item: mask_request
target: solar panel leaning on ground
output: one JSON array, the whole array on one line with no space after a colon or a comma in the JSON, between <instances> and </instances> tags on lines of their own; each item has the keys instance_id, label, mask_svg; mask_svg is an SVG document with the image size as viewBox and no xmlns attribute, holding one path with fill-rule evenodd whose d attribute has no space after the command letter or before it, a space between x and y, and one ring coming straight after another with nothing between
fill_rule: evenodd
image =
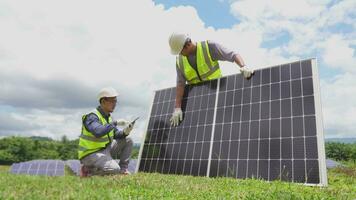
<instances>
[{"instance_id":1,"label":"solar panel leaning on ground","mask_svg":"<svg viewBox=\"0 0 356 200\"><path fill-rule=\"evenodd\" d=\"M39 175L56 176L63 176L65 172L65 165L64 161L58 160L33 160L31 161L24 162L18 163L14 163L11 167L10 169L10 173L19 174Z\"/></svg>"},{"instance_id":2,"label":"solar panel leaning on ground","mask_svg":"<svg viewBox=\"0 0 356 200\"><path fill-rule=\"evenodd\" d=\"M241 178L259 178L271 181L278 180L309 184L327 185L323 131L322 126L320 97L318 73L315 59L309 59L257 70L250 80L244 79L241 74L233 75L195 85L187 85L182 104L184 119L178 127L171 127L169 121L175 104L175 87L156 91L151 109L147 130L140 152L138 167L139 171L214 177L223 176Z\"/></svg>"}]
</instances>

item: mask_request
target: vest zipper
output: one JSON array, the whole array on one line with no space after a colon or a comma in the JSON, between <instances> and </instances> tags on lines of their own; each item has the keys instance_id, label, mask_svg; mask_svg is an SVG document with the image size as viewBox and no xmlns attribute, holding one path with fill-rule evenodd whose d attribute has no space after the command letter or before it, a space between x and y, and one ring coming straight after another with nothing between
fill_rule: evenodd
<instances>
[{"instance_id":1,"label":"vest zipper","mask_svg":"<svg viewBox=\"0 0 356 200\"><path fill-rule=\"evenodd\" d=\"M110 132L106 134L109 140L109 142L106 146L109 144L111 144L112 141L109 134L111 131L108 131ZM108 118L107 120L105 116L104 118L107 123L109 123L109 122Z\"/></svg>"},{"instance_id":2,"label":"vest zipper","mask_svg":"<svg viewBox=\"0 0 356 200\"><path fill-rule=\"evenodd\" d=\"M198 71L199 70L195 70L197 74L200 81L202 81L202 80Z\"/></svg>"},{"instance_id":3,"label":"vest zipper","mask_svg":"<svg viewBox=\"0 0 356 200\"><path fill-rule=\"evenodd\" d=\"M196 68L194 68L191 64L192 67L195 71L200 81L202 81L202 80L197 68L198 68L198 62ZM188 62L189 64L189 61Z\"/></svg>"}]
</instances>

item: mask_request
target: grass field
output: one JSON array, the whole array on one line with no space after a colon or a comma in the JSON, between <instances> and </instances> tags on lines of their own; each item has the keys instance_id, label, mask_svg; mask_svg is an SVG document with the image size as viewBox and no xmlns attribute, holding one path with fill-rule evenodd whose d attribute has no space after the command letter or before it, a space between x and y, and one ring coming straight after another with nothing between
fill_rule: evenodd
<instances>
[{"instance_id":1,"label":"grass field","mask_svg":"<svg viewBox=\"0 0 356 200\"><path fill-rule=\"evenodd\" d=\"M348 163L346 168L336 168L328 171L328 178L329 186L325 188L319 187L315 187L277 181L269 182L254 179L244 180L240 180L229 178L213 178L171 175L140 173L129 176L114 176L82 178L70 175L59 177L53 177L22 175L14 175L8 173L8 166L0 166L0 199L109 199L356 199L356 164Z\"/></svg>"}]
</instances>

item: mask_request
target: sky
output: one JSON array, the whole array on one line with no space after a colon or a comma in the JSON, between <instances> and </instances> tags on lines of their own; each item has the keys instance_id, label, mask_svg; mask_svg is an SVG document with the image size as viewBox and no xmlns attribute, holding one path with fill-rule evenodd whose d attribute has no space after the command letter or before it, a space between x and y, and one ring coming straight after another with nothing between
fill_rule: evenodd
<instances>
[{"instance_id":1,"label":"sky","mask_svg":"<svg viewBox=\"0 0 356 200\"><path fill-rule=\"evenodd\" d=\"M96 96L101 87L111 86L119 90L118 104L113 115L114 119L123 118L129 120L140 116L131 135L135 142L140 142L144 133L152 99L155 90L176 86L175 58L169 53L168 38L173 31L189 33L194 41L212 40L239 53L250 68L257 69L303 59L316 57L319 71L324 131L325 137L355 137L356 99L356 22L356 0L335 1L331 0L200 0L167 1L163 0L105 1L79 0L75 1L65 0L58 1L38 0L27 1L15 0L0 0L0 137L13 135L22 136L42 136L59 139L64 135L71 139L78 138L81 130L81 116L93 110L98 104ZM237 65L222 61L221 66L224 75L239 73Z\"/></svg>"}]
</instances>

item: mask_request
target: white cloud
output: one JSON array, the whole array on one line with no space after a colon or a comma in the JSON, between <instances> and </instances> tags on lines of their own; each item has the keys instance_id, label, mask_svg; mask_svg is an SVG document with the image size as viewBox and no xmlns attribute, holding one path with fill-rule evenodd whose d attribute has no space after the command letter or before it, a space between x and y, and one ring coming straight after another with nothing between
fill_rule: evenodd
<instances>
[{"instance_id":1,"label":"white cloud","mask_svg":"<svg viewBox=\"0 0 356 200\"><path fill-rule=\"evenodd\" d=\"M8 105L14 106L13 114L24 117L23 121L39 125L37 130L25 131L29 134L57 136L61 133L72 137L77 135L81 125L79 113L87 111L91 108L69 110L68 105L74 104L70 93L66 93L64 87L69 87L67 91L76 91L75 100L86 102L84 107L88 107L88 102L96 98L94 94L100 87L111 85L118 89L121 94L117 111L114 116L130 119L137 115L141 117L137 125L136 140L143 133L150 100L153 90L173 86L175 82L175 58L169 54L168 35L179 27L183 27L183 31L194 30L196 27L199 32L204 32L204 24L199 18L195 9L191 7L180 7L166 10L160 5L156 6L153 2L148 0L119 2L113 1L99 3L94 1L70 1L50 2L43 0L38 0L30 2L7 1L2 3L7 12L1 12L0 19L2 30L0 34L0 68L9 80L1 81L0 90L6 94L0 100ZM66 112L58 113L60 109L49 109L63 105ZM22 106L28 106L27 114L21 111ZM37 111L32 110L31 106L37 107ZM43 97L42 102L35 97ZM137 102L135 108L130 104ZM93 98L88 101L82 98ZM89 89L95 90L87 94ZM82 94L80 88L84 89Z\"/></svg>"},{"instance_id":2,"label":"white cloud","mask_svg":"<svg viewBox=\"0 0 356 200\"><path fill-rule=\"evenodd\" d=\"M355 65L356 65L355 49L350 47L350 42L346 40L340 35L332 35L331 37L326 39L326 41L321 44L324 50L323 54L323 58L326 63L330 66L336 68L340 68L344 70L345 71L347 71L355 73L356 71Z\"/></svg>"},{"instance_id":3,"label":"white cloud","mask_svg":"<svg viewBox=\"0 0 356 200\"><path fill-rule=\"evenodd\" d=\"M324 119L324 125L326 132L326 137L350 137L355 135L356 126L355 122L356 110L356 74L347 73L337 76L333 80L327 81L321 81L321 90Z\"/></svg>"},{"instance_id":4,"label":"white cloud","mask_svg":"<svg viewBox=\"0 0 356 200\"><path fill-rule=\"evenodd\" d=\"M323 50L323 60L330 66L338 67L338 62L342 62L345 71L349 71L355 59L351 45L356 43L354 38L334 36L320 31L325 24L334 24L340 21L350 22L350 13L355 4L342 2L328 8L330 1L234 1L231 6L231 12L242 21L229 29L216 29L206 26L193 7L187 6L174 7L167 9L162 5L155 5L151 0L131 1L108 1L102 2L82 0L78 1L67 0L54 2L45 0L17 1L0 1L0 71L5 74L19 74L26 82L9 76L12 80L0 81L0 90L13 95L9 90L18 88L24 95L25 102L33 102L35 94L58 100L41 109L41 101L37 102L36 110L32 109L24 110L11 104L14 108L10 113L23 123L31 122L28 126L32 129L22 133L55 136L65 134L71 138L78 136L81 124L80 120L82 113L92 109L87 101L84 107L70 109L71 97L58 98L66 94L62 86L72 83L78 85L67 91L77 91L78 96L75 100L79 102L84 98L94 98L96 91L87 94L89 89L96 90L103 86L111 85L117 88L121 94L115 117L131 119L137 116L141 116L134 137L137 143L144 130L148 115L150 99L154 89L175 86L175 58L170 54L167 40L170 33L177 30L189 32L196 41L208 39L216 41L240 53L249 66L259 68L298 59L317 51ZM266 39L276 39L276 34L283 31L288 32L292 38L287 44L269 49L260 46ZM336 111L335 106L338 100L331 100L329 94L322 99L326 106L326 126L330 128L339 127L343 122L331 123L329 116ZM221 66L225 75L238 72L236 65L224 62ZM342 81L338 81L331 85L328 81L324 88L337 91L343 85ZM48 87L34 87L33 81ZM66 84L54 83L55 80L64 80ZM348 102L348 106L353 109L356 107L352 102ZM66 105L60 110L57 105ZM6 98L0 98L1 104ZM338 52L336 57L331 56ZM83 93L78 92L82 88Z\"/></svg>"},{"instance_id":5,"label":"white cloud","mask_svg":"<svg viewBox=\"0 0 356 200\"><path fill-rule=\"evenodd\" d=\"M326 47L321 44L327 39L335 34L328 30L329 27L338 23L349 24L354 25L354 16L353 12L356 8L356 1L348 1L334 2L332 5L330 0L322 1L312 1L308 0L296 1L282 1L277 0L273 1L264 1L251 0L247 1L235 1L231 6L231 10L232 14L242 21L242 24L246 24L246 27L253 27L261 32L261 36L265 41L275 37L280 33L284 31L289 34L290 40L285 44L281 46L283 52L300 57L307 55L315 55ZM345 42L351 44L355 39L355 32L348 37L344 38ZM353 56L348 53L349 58Z\"/></svg>"},{"instance_id":6,"label":"white cloud","mask_svg":"<svg viewBox=\"0 0 356 200\"><path fill-rule=\"evenodd\" d=\"M355 33L354 29L351 33L343 33L343 29L336 33L328 29L332 26L340 24L346 24L355 27L355 17L354 12L356 8L356 1L311 1L307 0L295 1L285 1L281 0L269 1L252 0L244 1L245 0L232 2L231 9L232 14L242 21L238 26L245 26L259 31L260 38L267 41L284 31L288 33L290 37L288 41L281 46L274 49L275 55L293 55L297 58L313 57L320 55L319 59L322 64L322 70L327 71L329 67L336 69L341 72L321 81L323 85L321 89L324 118L324 126L326 131L327 137L335 137L340 136L345 137L354 135L355 125L353 117L356 115L356 89L355 85L356 75L355 66L356 62L355 49ZM267 50L256 47L252 49L259 51L264 50L268 53L272 53L272 49ZM256 54L259 59L268 60L262 56L269 54L263 53L262 55ZM262 44L259 40L258 45ZM272 57L273 61L277 58Z\"/></svg>"},{"instance_id":7,"label":"white cloud","mask_svg":"<svg viewBox=\"0 0 356 200\"><path fill-rule=\"evenodd\" d=\"M242 0L234 2L231 6L232 13L237 17L242 17L250 21L262 20L267 19L276 19L283 18L291 20L305 20L313 18L319 15L323 8L323 3L324 5L328 2L314 2L308 1L278 0L271 1L267 0Z\"/></svg>"}]
</instances>

